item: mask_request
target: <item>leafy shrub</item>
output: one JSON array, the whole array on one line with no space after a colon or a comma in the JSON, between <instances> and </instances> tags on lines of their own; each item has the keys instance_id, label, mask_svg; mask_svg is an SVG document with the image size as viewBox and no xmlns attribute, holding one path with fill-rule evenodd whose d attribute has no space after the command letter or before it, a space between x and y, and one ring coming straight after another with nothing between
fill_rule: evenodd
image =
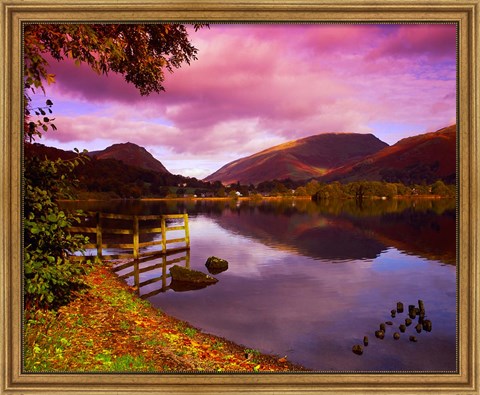
<instances>
[{"instance_id":1,"label":"leafy shrub","mask_svg":"<svg viewBox=\"0 0 480 395\"><path fill-rule=\"evenodd\" d=\"M88 239L81 235L74 235L69 232L69 228L79 221L82 215L80 211L69 213L61 210L57 204L56 199L69 197L69 186L71 182L69 176L82 158L71 160L50 160L28 155L28 146L26 145L24 180L24 255L23 259L24 269L24 286L25 308L55 307L67 302L73 289L77 289L83 285L80 275L85 274L90 265L69 259L69 255L77 251L82 251L84 246Z\"/></svg>"}]
</instances>

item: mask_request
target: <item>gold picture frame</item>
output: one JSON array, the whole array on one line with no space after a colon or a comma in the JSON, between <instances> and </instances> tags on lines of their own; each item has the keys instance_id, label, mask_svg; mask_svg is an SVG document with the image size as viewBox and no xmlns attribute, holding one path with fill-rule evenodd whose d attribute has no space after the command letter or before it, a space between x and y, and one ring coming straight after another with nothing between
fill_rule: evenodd
<instances>
[{"instance_id":1,"label":"gold picture frame","mask_svg":"<svg viewBox=\"0 0 480 395\"><path fill-rule=\"evenodd\" d=\"M473 394L480 392L479 331L480 306L479 293L480 230L479 173L480 164L479 99L479 48L480 0L434 0L430 1L398 0L345 0L338 2L327 0L261 0L223 1L143 0L132 2L125 0L0 0L1 8L1 96L0 117L2 124L0 137L1 223L1 252L0 282L2 286L1 307L1 321L0 394L122 394L229 393L301 394L398 393ZM22 133L20 125L22 110L21 29L24 22L86 22L100 21L258 22L439 22L456 23L458 27L457 132L458 204L457 262L458 304L458 372L453 374L393 373L326 374L308 373L242 374L32 374L22 373L21 362L21 216Z\"/></svg>"}]
</instances>

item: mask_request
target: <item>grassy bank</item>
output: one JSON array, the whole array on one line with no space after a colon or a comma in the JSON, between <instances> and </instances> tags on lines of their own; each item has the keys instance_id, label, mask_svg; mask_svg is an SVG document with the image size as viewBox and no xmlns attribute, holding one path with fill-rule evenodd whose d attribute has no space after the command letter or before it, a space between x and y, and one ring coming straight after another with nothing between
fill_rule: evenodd
<instances>
[{"instance_id":1,"label":"grassy bank","mask_svg":"<svg viewBox=\"0 0 480 395\"><path fill-rule=\"evenodd\" d=\"M134 371L138 372L213 371L238 371L245 372L306 370L302 367L293 365L284 358L264 355L255 350L235 344L225 339L203 333L187 323L166 315L137 296L133 289L118 279L108 266L98 266L85 277L86 289L77 293L75 299L55 312L39 311L26 319L24 343L24 365L27 372L57 372L80 371L111 372Z\"/></svg>"}]
</instances>

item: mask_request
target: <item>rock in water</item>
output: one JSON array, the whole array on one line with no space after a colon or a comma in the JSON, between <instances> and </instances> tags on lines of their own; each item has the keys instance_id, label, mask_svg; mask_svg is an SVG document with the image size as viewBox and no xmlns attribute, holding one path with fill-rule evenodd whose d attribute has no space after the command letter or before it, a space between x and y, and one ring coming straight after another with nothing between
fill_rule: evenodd
<instances>
[{"instance_id":1,"label":"rock in water","mask_svg":"<svg viewBox=\"0 0 480 395\"><path fill-rule=\"evenodd\" d=\"M416 315L416 309L414 305L409 305L409 316L412 320L415 319Z\"/></svg>"},{"instance_id":2,"label":"rock in water","mask_svg":"<svg viewBox=\"0 0 480 395\"><path fill-rule=\"evenodd\" d=\"M423 300L418 300L419 308L419 312L424 315L425 315L425 308Z\"/></svg>"},{"instance_id":3,"label":"rock in water","mask_svg":"<svg viewBox=\"0 0 480 395\"><path fill-rule=\"evenodd\" d=\"M205 265L211 274L217 274L227 270L228 268L228 261L225 260L214 256L212 256L207 259Z\"/></svg>"},{"instance_id":4,"label":"rock in water","mask_svg":"<svg viewBox=\"0 0 480 395\"><path fill-rule=\"evenodd\" d=\"M215 278L210 276L202 272L185 268L177 265L173 265L170 269L171 276L173 281L189 283L199 284L207 284L205 285L217 283L219 281Z\"/></svg>"},{"instance_id":5,"label":"rock in water","mask_svg":"<svg viewBox=\"0 0 480 395\"><path fill-rule=\"evenodd\" d=\"M404 307L402 302L397 302L397 312L399 313L403 313L404 309Z\"/></svg>"},{"instance_id":6,"label":"rock in water","mask_svg":"<svg viewBox=\"0 0 480 395\"><path fill-rule=\"evenodd\" d=\"M432 329L432 324L430 320L425 320L422 325L424 330L428 332L430 332Z\"/></svg>"},{"instance_id":7,"label":"rock in water","mask_svg":"<svg viewBox=\"0 0 480 395\"><path fill-rule=\"evenodd\" d=\"M354 345L352 348L353 353L354 353L358 355L362 355L363 353L363 347L360 345Z\"/></svg>"},{"instance_id":8,"label":"rock in water","mask_svg":"<svg viewBox=\"0 0 480 395\"><path fill-rule=\"evenodd\" d=\"M368 337L366 336L365 335L363 340L364 346L368 346Z\"/></svg>"}]
</instances>

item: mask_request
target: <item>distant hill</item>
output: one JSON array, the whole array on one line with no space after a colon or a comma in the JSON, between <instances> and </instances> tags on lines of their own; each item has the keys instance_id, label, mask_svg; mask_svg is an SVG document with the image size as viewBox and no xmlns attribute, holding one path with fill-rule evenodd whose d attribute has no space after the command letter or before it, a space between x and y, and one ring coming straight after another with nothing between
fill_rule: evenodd
<instances>
[{"instance_id":1,"label":"distant hill","mask_svg":"<svg viewBox=\"0 0 480 395\"><path fill-rule=\"evenodd\" d=\"M93 151L88 153L89 156L99 159L115 159L121 161L126 164L132 166L161 173L166 173L171 174L163 165L161 162L156 159L144 148L132 143L129 142L125 143L121 143L112 145L101 151Z\"/></svg>"},{"instance_id":2,"label":"distant hill","mask_svg":"<svg viewBox=\"0 0 480 395\"><path fill-rule=\"evenodd\" d=\"M130 143L116 144L102 151L88 153L91 159L82 161L75 170L79 183L77 192L106 193L111 193L113 197L165 196L171 192L170 187L175 188L179 185L192 188L209 188L210 184L205 183L196 179L179 175L174 175L167 171L160 162L155 159L143 148ZM61 159L66 160L75 158L79 155L72 151L67 151L35 143L33 144L25 144L25 156L35 156L52 160ZM113 156L118 156L121 160ZM136 163L133 158L137 158Z\"/></svg>"},{"instance_id":3,"label":"distant hill","mask_svg":"<svg viewBox=\"0 0 480 395\"><path fill-rule=\"evenodd\" d=\"M439 179L449 183L454 183L456 179L456 125L452 125L434 132L423 134L403 139L391 146L385 148L354 163L348 163L330 171L319 178L319 180L327 182L335 181L346 182L365 180L375 181L402 182L406 184L411 184L424 182L431 183Z\"/></svg>"},{"instance_id":4,"label":"distant hill","mask_svg":"<svg viewBox=\"0 0 480 395\"><path fill-rule=\"evenodd\" d=\"M275 179L280 180L289 178L296 181L319 177L326 173L330 170L351 162L360 160L366 156L374 153L389 146L371 134L341 133L325 133L288 142L265 150L247 157L242 158L227 164L203 180L206 181L221 181L224 185L239 182L243 184L257 184L261 182Z\"/></svg>"}]
</instances>

